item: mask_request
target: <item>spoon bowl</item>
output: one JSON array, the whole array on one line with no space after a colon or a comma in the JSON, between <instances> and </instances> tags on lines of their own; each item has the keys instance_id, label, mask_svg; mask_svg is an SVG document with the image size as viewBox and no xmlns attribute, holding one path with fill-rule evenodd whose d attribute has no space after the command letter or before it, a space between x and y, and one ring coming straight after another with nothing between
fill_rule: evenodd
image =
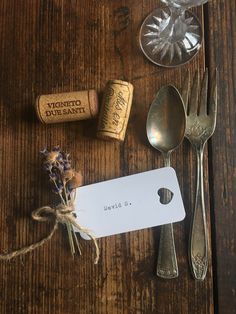
<instances>
[{"instance_id":1,"label":"spoon bowl","mask_svg":"<svg viewBox=\"0 0 236 314\"><path fill-rule=\"evenodd\" d=\"M186 121L186 116L182 98L177 89L172 84L161 88L157 94L150 108L148 115L146 128L148 140L153 147L161 152L163 156L165 166L170 166L170 153L180 145L185 135ZM161 230L157 268L157 276L164 278L169 279L178 277L178 268L175 249L173 229L172 223L167 225L162 226ZM166 189L163 198L163 203L166 204L171 200L171 195Z\"/></svg>"},{"instance_id":2,"label":"spoon bowl","mask_svg":"<svg viewBox=\"0 0 236 314\"><path fill-rule=\"evenodd\" d=\"M180 145L184 137L186 124L185 110L184 108L183 101L177 89L173 85L169 85L161 88L157 94L150 108L147 119L147 123L146 127L148 140L153 147L163 153L171 152Z\"/></svg>"}]
</instances>

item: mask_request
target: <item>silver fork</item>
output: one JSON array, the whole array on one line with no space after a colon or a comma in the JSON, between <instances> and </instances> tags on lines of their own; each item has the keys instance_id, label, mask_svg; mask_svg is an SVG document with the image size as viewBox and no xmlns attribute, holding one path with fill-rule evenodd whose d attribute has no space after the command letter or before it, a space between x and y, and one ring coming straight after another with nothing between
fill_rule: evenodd
<instances>
[{"instance_id":1,"label":"silver fork","mask_svg":"<svg viewBox=\"0 0 236 314\"><path fill-rule=\"evenodd\" d=\"M192 272L195 279L204 280L207 272L208 264L208 235L206 217L204 197L203 154L205 145L208 140L213 134L216 126L217 104L217 71L212 81L212 87L210 97L208 103L208 70L206 70L200 87L199 78L199 72L196 72L191 91L191 95L189 95L190 86L189 79L189 75L186 77L182 93L183 100L186 107L187 116L185 137L189 140L195 150L197 158L197 169L196 188L195 203L191 227L189 246L189 258Z\"/></svg>"}]
</instances>

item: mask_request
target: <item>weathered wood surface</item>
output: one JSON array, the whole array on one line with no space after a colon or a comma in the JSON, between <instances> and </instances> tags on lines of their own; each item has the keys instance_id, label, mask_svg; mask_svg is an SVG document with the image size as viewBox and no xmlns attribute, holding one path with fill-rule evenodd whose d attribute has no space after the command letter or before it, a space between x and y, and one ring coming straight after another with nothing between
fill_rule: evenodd
<instances>
[{"instance_id":1,"label":"weathered wood surface","mask_svg":"<svg viewBox=\"0 0 236 314\"><path fill-rule=\"evenodd\" d=\"M206 18L208 22L208 30L206 35L207 49L207 54L206 59L211 69L218 66L219 72L219 92L218 121L215 136L211 139L210 148L209 171L210 175L212 224L214 234L213 243L214 269L215 273L216 297L219 313L229 314L236 313L236 230L235 226L236 216L236 132L236 83L235 79L236 75L236 51L235 47L236 39L236 22L235 18L236 6L235 1L213 1L209 3Z\"/></svg>"},{"instance_id":2,"label":"weathered wood surface","mask_svg":"<svg viewBox=\"0 0 236 314\"><path fill-rule=\"evenodd\" d=\"M172 163L177 170L187 212L187 220L174 226L180 275L177 280L165 281L157 278L155 274L159 234L159 228L135 232L98 240L101 251L101 258L98 265L93 265L93 245L82 241L83 255L73 260L70 254L65 230L61 227L50 243L21 258L0 263L0 313L15 313L97 313L187 313L208 314L218 310L222 313L233 313L235 301L235 256L233 199L235 195L235 113L233 88L235 68L233 33L233 22L234 1L213 0L205 12L205 20L201 7L194 10L205 25L207 45L189 65L175 69L158 68L147 61L138 48L138 32L142 21L147 14L159 5L159 1L144 0L140 1L127 0L122 1L92 0L69 1L63 0L27 1L2 0L0 4L0 189L1 200L0 221L0 244L1 253L38 240L49 232L50 225L33 222L30 217L31 210L52 201L45 175L41 173L39 150L59 144L62 148L71 153L76 169L80 168L84 174L86 184L152 169L162 166L161 156L148 145L145 135L145 121L150 103L158 89L166 83L172 83L180 87L187 70L192 74L198 67L203 72L206 60L212 70L218 64L221 79L218 124L216 133L209 146L209 161L206 152L204 161L205 171L206 204L208 208L211 200L211 212L207 211L209 230L212 216L213 267L210 259L209 270L205 282L197 282L192 279L187 261L187 247L190 217L194 199L196 159L187 141L173 154ZM105 142L95 138L96 121L86 121L56 125L43 125L38 122L33 107L36 95L48 93L96 88L101 94L108 79L123 79L133 82L135 90L133 105L125 143ZM210 176L208 181L208 167Z\"/></svg>"}]
</instances>

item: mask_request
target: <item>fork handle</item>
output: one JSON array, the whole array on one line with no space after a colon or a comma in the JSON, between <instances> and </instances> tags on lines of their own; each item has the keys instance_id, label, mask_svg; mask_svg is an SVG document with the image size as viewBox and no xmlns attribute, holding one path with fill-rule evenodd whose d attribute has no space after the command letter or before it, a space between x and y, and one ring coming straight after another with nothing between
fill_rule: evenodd
<instances>
[{"instance_id":1,"label":"fork handle","mask_svg":"<svg viewBox=\"0 0 236 314\"><path fill-rule=\"evenodd\" d=\"M192 223L191 228L189 248L189 253L190 263L193 275L195 279L200 280L204 280L207 272L208 262L208 244L207 229L205 208L204 195L203 167L203 154L204 146L196 148L197 160L197 172L196 193L195 204Z\"/></svg>"}]
</instances>

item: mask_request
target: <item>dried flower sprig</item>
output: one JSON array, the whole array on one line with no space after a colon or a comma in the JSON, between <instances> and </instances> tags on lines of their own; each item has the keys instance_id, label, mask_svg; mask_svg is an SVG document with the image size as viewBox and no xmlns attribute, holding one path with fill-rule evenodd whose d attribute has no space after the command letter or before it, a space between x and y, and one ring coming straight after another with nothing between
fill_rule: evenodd
<instances>
[{"instance_id":1,"label":"dried flower sprig","mask_svg":"<svg viewBox=\"0 0 236 314\"><path fill-rule=\"evenodd\" d=\"M43 154L43 167L49 176L49 179L52 185L52 191L60 197L61 203L67 207L72 207L74 199L75 193L75 189L81 186L83 182L83 178L81 172L77 172L72 168L69 154L64 153L60 150L59 146L55 146L50 152L46 149L40 152ZM75 245L76 245L80 254L81 254L81 251L78 240L73 227L70 223L66 223L66 225L72 256L74 256L75 252Z\"/></svg>"},{"instance_id":2,"label":"dried flower sprig","mask_svg":"<svg viewBox=\"0 0 236 314\"><path fill-rule=\"evenodd\" d=\"M54 147L51 152L46 149L40 152L44 155L43 162L43 167L46 171L53 186L53 192L59 195L63 203L65 203L72 198L74 190L78 187L82 185L83 179L81 172L77 172L72 169L71 162L69 154L62 152L59 147Z\"/></svg>"}]
</instances>

